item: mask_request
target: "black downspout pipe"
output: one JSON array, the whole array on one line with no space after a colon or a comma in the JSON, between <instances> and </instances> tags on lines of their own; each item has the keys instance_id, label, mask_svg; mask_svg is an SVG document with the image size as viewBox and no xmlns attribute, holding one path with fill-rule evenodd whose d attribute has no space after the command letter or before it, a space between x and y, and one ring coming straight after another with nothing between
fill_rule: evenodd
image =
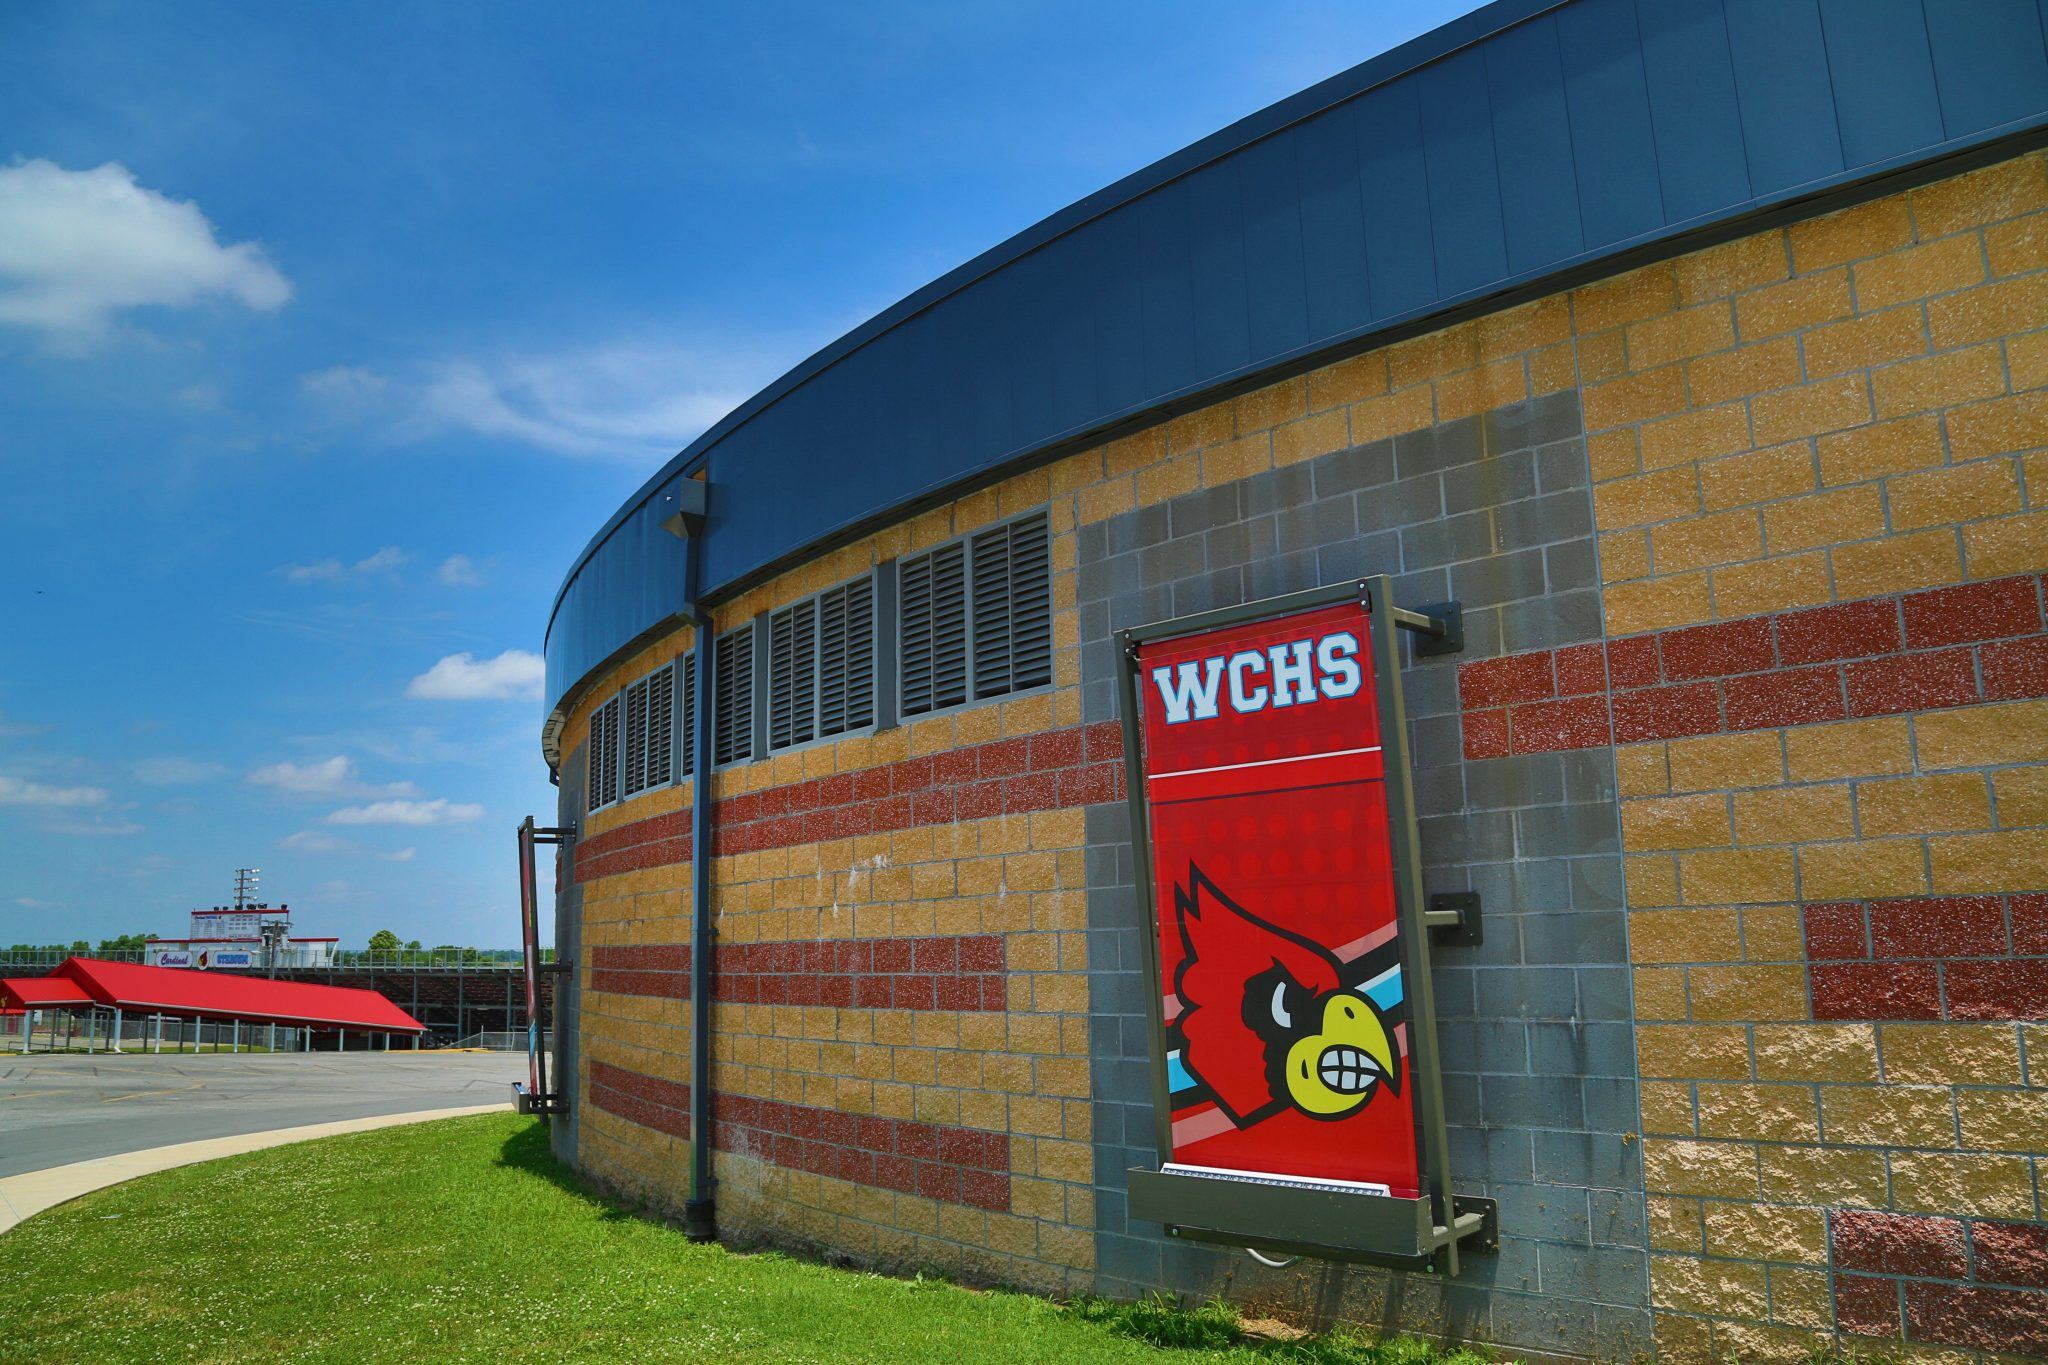
<instances>
[{"instance_id":1,"label":"black downspout pipe","mask_svg":"<svg viewBox=\"0 0 2048 1365\"><path fill-rule=\"evenodd\" d=\"M711 1023L714 938L711 913L712 859L711 784L713 761L713 701L715 690L712 620L698 602L697 587L701 580L701 537L701 533L687 538L688 612L694 626L694 692L691 891L692 949L690 972L691 1004L691 1185L684 1211L685 1236L695 1241L716 1240L716 1225L712 1149Z\"/></svg>"}]
</instances>

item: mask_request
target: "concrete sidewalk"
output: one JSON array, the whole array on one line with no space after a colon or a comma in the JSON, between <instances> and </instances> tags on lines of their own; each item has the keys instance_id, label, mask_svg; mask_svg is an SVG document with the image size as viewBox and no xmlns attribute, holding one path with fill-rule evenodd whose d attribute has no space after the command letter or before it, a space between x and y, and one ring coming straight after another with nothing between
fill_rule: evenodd
<instances>
[{"instance_id":1,"label":"concrete sidewalk","mask_svg":"<svg viewBox=\"0 0 2048 1365\"><path fill-rule=\"evenodd\" d=\"M106 1156L0 1178L0 1236L32 1215L95 1190L157 1171L316 1138L446 1118L510 1110L508 1102L373 1116L204 1139Z\"/></svg>"}]
</instances>

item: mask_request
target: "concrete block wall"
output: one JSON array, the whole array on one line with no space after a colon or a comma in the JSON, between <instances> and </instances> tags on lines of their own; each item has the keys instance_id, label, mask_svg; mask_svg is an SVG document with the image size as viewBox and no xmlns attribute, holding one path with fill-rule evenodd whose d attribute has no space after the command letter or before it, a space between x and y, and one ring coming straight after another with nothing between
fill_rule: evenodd
<instances>
[{"instance_id":1,"label":"concrete block wall","mask_svg":"<svg viewBox=\"0 0 2048 1365\"><path fill-rule=\"evenodd\" d=\"M732 767L716 775L718 1193L727 1231L1056 1290L1226 1292L1310 1320L1396 1325L1562 1353L1798 1359L1816 1342L1867 1337L1955 1359L2028 1345L2048 1320L2041 1255L2044 816L2043 449L2048 443L2043 162L2037 155L1749 237L1351 358L1057 460L823 556L714 609L720 630L944 537L1043 506L1053 535L1055 683L1042 691ZM1120 1182L1143 1128L1134 926L1107 641L1118 625L1385 570L1408 601L1464 600L1468 653L1407 670L1430 883L1482 888L1492 916L1485 947L1438 957L1457 1171L1503 1202L1505 1254L1452 1284L1317 1266L1275 1276L1126 1220ZM674 787L590 816L560 903L579 939L576 1159L608 1181L680 1204L688 1107L688 789ZM681 632L585 687L564 739L573 763L591 707L686 644Z\"/></svg>"}]
</instances>

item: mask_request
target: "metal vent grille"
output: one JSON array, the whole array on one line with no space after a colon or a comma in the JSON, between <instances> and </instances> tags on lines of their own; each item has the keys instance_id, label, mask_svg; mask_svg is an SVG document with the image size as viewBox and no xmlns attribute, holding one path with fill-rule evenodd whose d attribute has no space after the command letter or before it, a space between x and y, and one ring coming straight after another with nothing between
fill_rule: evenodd
<instances>
[{"instance_id":1,"label":"metal vent grille","mask_svg":"<svg viewBox=\"0 0 2048 1365\"><path fill-rule=\"evenodd\" d=\"M806 742L816 737L817 666L817 601L810 599L775 612L770 619L770 688L769 739L771 751Z\"/></svg>"},{"instance_id":2,"label":"metal vent grille","mask_svg":"<svg viewBox=\"0 0 2048 1365\"><path fill-rule=\"evenodd\" d=\"M874 594L872 578L863 577L821 594L818 600L819 638L819 735L830 736L873 724L875 667L874 646Z\"/></svg>"},{"instance_id":3,"label":"metal vent grille","mask_svg":"<svg viewBox=\"0 0 2048 1365\"><path fill-rule=\"evenodd\" d=\"M989 529L972 537L974 694L979 699L1046 684L1051 680L1051 625L1048 526L1042 515Z\"/></svg>"},{"instance_id":4,"label":"metal vent grille","mask_svg":"<svg viewBox=\"0 0 2048 1365\"><path fill-rule=\"evenodd\" d=\"M615 696L592 713L587 750L587 771L586 794L587 810L594 811L618 801L619 761L620 697Z\"/></svg>"},{"instance_id":5,"label":"metal vent grille","mask_svg":"<svg viewBox=\"0 0 2048 1365\"><path fill-rule=\"evenodd\" d=\"M754 755L753 723L753 627L752 622L719 638L715 644L714 679L714 760L720 764L751 759Z\"/></svg>"},{"instance_id":6,"label":"metal vent grille","mask_svg":"<svg viewBox=\"0 0 2048 1365\"><path fill-rule=\"evenodd\" d=\"M649 789L669 784L673 774L673 713L674 665L670 664L650 675L644 682L647 692L647 731L644 787Z\"/></svg>"},{"instance_id":7,"label":"metal vent grille","mask_svg":"<svg viewBox=\"0 0 2048 1365\"><path fill-rule=\"evenodd\" d=\"M649 696L648 679L644 678L628 686L624 694L624 754L622 768L622 787L624 797L634 796L647 788L646 769L648 749Z\"/></svg>"},{"instance_id":8,"label":"metal vent grille","mask_svg":"<svg viewBox=\"0 0 2048 1365\"><path fill-rule=\"evenodd\" d=\"M675 767L681 776L694 775L696 728L696 681L695 658L692 654L679 660L682 681L678 693L678 717L675 727L680 736L680 753Z\"/></svg>"},{"instance_id":9,"label":"metal vent grille","mask_svg":"<svg viewBox=\"0 0 2048 1365\"><path fill-rule=\"evenodd\" d=\"M909 716L963 703L967 695L967 616L965 547L957 541L903 562L899 574L902 687L902 712Z\"/></svg>"}]
</instances>

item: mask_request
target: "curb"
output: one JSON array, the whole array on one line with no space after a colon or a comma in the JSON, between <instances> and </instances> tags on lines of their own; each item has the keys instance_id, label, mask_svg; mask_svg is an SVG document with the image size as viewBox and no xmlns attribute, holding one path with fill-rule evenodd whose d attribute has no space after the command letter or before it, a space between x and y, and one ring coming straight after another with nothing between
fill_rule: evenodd
<instances>
[{"instance_id":1,"label":"curb","mask_svg":"<svg viewBox=\"0 0 2048 1365\"><path fill-rule=\"evenodd\" d=\"M0 1235L4 1235L28 1217L86 1194L148 1174L215 1159L319 1138L441 1119L512 1111L504 1102L365 1117L205 1139L107 1156L0 1178Z\"/></svg>"}]
</instances>

